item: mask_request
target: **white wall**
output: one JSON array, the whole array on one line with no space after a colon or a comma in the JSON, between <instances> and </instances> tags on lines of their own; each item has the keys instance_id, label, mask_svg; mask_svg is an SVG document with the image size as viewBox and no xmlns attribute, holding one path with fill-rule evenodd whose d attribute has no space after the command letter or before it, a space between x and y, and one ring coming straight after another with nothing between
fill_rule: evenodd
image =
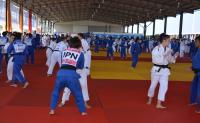
<instances>
[{"instance_id":1,"label":"white wall","mask_svg":"<svg viewBox=\"0 0 200 123\"><path fill-rule=\"evenodd\" d=\"M88 32L88 26L77 25L73 25L73 32L77 33L80 32Z\"/></svg>"},{"instance_id":2,"label":"white wall","mask_svg":"<svg viewBox=\"0 0 200 123\"><path fill-rule=\"evenodd\" d=\"M107 32L111 32L122 33L123 31L123 27L122 25L112 24L102 22L90 21L74 21L72 22L65 22L57 23L55 24L55 28L56 32L63 32L61 33L73 32L77 33L78 32L86 32L91 31L92 28L92 32L99 32L100 29L103 33L104 32L107 30ZM110 28L110 29L108 28L109 26Z\"/></svg>"}]
</instances>

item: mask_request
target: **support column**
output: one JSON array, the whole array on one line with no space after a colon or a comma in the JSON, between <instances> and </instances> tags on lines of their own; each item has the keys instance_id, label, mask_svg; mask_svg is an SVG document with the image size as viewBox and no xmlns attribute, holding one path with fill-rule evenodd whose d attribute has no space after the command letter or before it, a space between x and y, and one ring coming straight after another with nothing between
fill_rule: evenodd
<instances>
[{"instance_id":1,"label":"support column","mask_svg":"<svg viewBox=\"0 0 200 123\"><path fill-rule=\"evenodd\" d=\"M32 9L29 9L29 13L28 26L28 32L31 33L32 33Z\"/></svg>"},{"instance_id":2,"label":"support column","mask_svg":"<svg viewBox=\"0 0 200 123\"><path fill-rule=\"evenodd\" d=\"M139 34L139 22L137 25L137 34Z\"/></svg>"},{"instance_id":3,"label":"support column","mask_svg":"<svg viewBox=\"0 0 200 123\"><path fill-rule=\"evenodd\" d=\"M133 31L134 27L133 29L134 25L133 23L132 25L132 33L133 35Z\"/></svg>"},{"instance_id":4,"label":"support column","mask_svg":"<svg viewBox=\"0 0 200 123\"><path fill-rule=\"evenodd\" d=\"M20 32L24 33L23 32L23 4L20 4L19 15L19 26Z\"/></svg>"},{"instance_id":5,"label":"support column","mask_svg":"<svg viewBox=\"0 0 200 123\"><path fill-rule=\"evenodd\" d=\"M144 22L144 39L146 39L146 33L147 27L146 22Z\"/></svg>"},{"instance_id":6,"label":"support column","mask_svg":"<svg viewBox=\"0 0 200 123\"><path fill-rule=\"evenodd\" d=\"M52 31L53 29L53 35L54 33L55 27L55 23L53 21L52 25L53 27Z\"/></svg>"},{"instance_id":7,"label":"support column","mask_svg":"<svg viewBox=\"0 0 200 123\"><path fill-rule=\"evenodd\" d=\"M167 16L165 17L164 26L164 33L166 33L167 29Z\"/></svg>"},{"instance_id":8,"label":"support column","mask_svg":"<svg viewBox=\"0 0 200 123\"><path fill-rule=\"evenodd\" d=\"M43 22L42 17L40 21L41 27L41 35L44 33L42 32L43 30Z\"/></svg>"},{"instance_id":9,"label":"support column","mask_svg":"<svg viewBox=\"0 0 200 123\"><path fill-rule=\"evenodd\" d=\"M183 21L183 12L181 12L180 15L180 19L179 32L179 38L182 38L182 33Z\"/></svg>"},{"instance_id":10,"label":"support column","mask_svg":"<svg viewBox=\"0 0 200 123\"><path fill-rule=\"evenodd\" d=\"M129 26L127 26L127 30L126 33L128 33Z\"/></svg>"},{"instance_id":11,"label":"support column","mask_svg":"<svg viewBox=\"0 0 200 123\"><path fill-rule=\"evenodd\" d=\"M155 19L153 22L153 34L152 34L154 38L155 34Z\"/></svg>"},{"instance_id":12,"label":"support column","mask_svg":"<svg viewBox=\"0 0 200 123\"><path fill-rule=\"evenodd\" d=\"M6 30L10 32L12 32L12 28L11 15L11 10L10 6L11 8L10 4L10 0L6 0Z\"/></svg>"}]
</instances>

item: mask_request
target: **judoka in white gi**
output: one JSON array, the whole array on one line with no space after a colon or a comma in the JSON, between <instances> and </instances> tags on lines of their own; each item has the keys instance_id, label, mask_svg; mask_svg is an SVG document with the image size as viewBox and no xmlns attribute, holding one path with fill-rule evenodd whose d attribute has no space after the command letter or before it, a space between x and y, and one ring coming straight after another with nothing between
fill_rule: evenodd
<instances>
[{"instance_id":1,"label":"judoka in white gi","mask_svg":"<svg viewBox=\"0 0 200 123\"><path fill-rule=\"evenodd\" d=\"M173 55L172 57L172 51L168 46L170 42L170 38L169 35L167 35L163 33L163 34L160 35L160 40L161 44L155 47L152 52L152 59L154 66L152 67L151 74L151 83L150 87L148 91L148 96L149 98L147 104L150 105L151 105L155 90L158 83L160 84L159 90L157 103L156 108L161 109L167 108L162 105L162 102L166 101L165 100L165 96L168 89L168 80L170 73L170 68L168 65L171 63L175 63L177 56L178 58L178 53L175 53L174 57Z\"/></svg>"},{"instance_id":2,"label":"judoka in white gi","mask_svg":"<svg viewBox=\"0 0 200 123\"><path fill-rule=\"evenodd\" d=\"M62 41L58 43L57 44L51 56L51 60L50 65L48 69L47 76L51 76L53 74L53 70L57 62L59 63L59 67L61 67L61 54L68 46L66 38L65 39L62 35L61 39Z\"/></svg>"},{"instance_id":3,"label":"judoka in white gi","mask_svg":"<svg viewBox=\"0 0 200 123\"><path fill-rule=\"evenodd\" d=\"M49 67L51 63L51 57L55 48L56 48L57 42L56 44L56 39L54 38L52 38L49 43L46 50L46 56L47 58L46 65Z\"/></svg>"},{"instance_id":4,"label":"judoka in white gi","mask_svg":"<svg viewBox=\"0 0 200 123\"><path fill-rule=\"evenodd\" d=\"M87 76L90 75L91 58L91 53L90 48L87 42L83 37L83 34L81 33L79 33L78 36L81 41L82 45L82 48L84 55L85 60L84 65L84 69L80 70L77 70L77 73L79 73L81 77L79 80L81 85L83 96L85 103L86 108L91 108L91 106L89 106L87 102L89 101L88 85L87 84ZM70 93L71 93L69 89L65 87L62 99L62 101L59 105L59 107L62 107L65 103L65 102L69 100Z\"/></svg>"}]
</instances>

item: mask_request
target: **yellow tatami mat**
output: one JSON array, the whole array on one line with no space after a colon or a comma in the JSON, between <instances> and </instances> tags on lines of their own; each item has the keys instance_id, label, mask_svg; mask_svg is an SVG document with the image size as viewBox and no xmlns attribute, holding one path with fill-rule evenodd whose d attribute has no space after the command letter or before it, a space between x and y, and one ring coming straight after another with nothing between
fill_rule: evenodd
<instances>
[{"instance_id":1,"label":"yellow tatami mat","mask_svg":"<svg viewBox=\"0 0 200 123\"><path fill-rule=\"evenodd\" d=\"M105 56L105 58L107 54L106 51L101 51L98 53L92 52L92 56ZM149 53L142 53L140 56L140 58L151 58L151 54ZM115 58L117 55L119 58L120 54L121 53L114 53ZM127 54L127 57L131 57L131 55Z\"/></svg>"},{"instance_id":2,"label":"yellow tatami mat","mask_svg":"<svg viewBox=\"0 0 200 123\"><path fill-rule=\"evenodd\" d=\"M131 62L129 61L113 61L97 60L93 60L92 62L91 73L91 77L94 79L113 79L132 80L150 80L150 72L152 65L152 63L150 62L139 62L137 67L136 69L132 69L131 66ZM190 70L189 72L189 67L192 65L189 63L179 63L171 65L171 73L170 80L173 81L191 81L193 77L193 74Z\"/></svg>"}]
</instances>

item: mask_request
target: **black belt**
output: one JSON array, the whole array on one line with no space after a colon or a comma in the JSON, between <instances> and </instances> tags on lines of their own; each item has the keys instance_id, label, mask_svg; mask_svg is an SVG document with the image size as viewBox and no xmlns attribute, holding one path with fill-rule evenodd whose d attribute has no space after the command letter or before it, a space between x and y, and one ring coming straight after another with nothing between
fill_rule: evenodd
<instances>
[{"instance_id":1,"label":"black belt","mask_svg":"<svg viewBox=\"0 0 200 123\"><path fill-rule=\"evenodd\" d=\"M55 51L61 52L62 51L56 50L52 50Z\"/></svg>"},{"instance_id":2,"label":"black belt","mask_svg":"<svg viewBox=\"0 0 200 123\"><path fill-rule=\"evenodd\" d=\"M154 66L159 67L158 71L156 72L161 72L159 71L163 68L165 68L172 69L167 65L160 65L154 64Z\"/></svg>"},{"instance_id":3,"label":"black belt","mask_svg":"<svg viewBox=\"0 0 200 123\"><path fill-rule=\"evenodd\" d=\"M192 71L196 74L200 72L200 69L192 68Z\"/></svg>"},{"instance_id":4,"label":"black belt","mask_svg":"<svg viewBox=\"0 0 200 123\"><path fill-rule=\"evenodd\" d=\"M13 57L15 55L13 54L9 54L9 57Z\"/></svg>"},{"instance_id":5,"label":"black belt","mask_svg":"<svg viewBox=\"0 0 200 123\"><path fill-rule=\"evenodd\" d=\"M46 47L48 48L52 51L55 51L50 47Z\"/></svg>"},{"instance_id":6,"label":"black belt","mask_svg":"<svg viewBox=\"0 0 200 123\"><path fill-rule=\"evenodd\" d=\"M88 52L90 49L87 49Z\"/></svg>"},{"instance_id":7,"label":"black belt","mask_svg":"<svg viewBox=\"0 0 200 123\"><path fill-rule=\"evenodd\" d=\"M69 65L65 66L61 66L60 70L61 69L72 70L76 70L76 67Z\"/></svg>"}]
</instances>

